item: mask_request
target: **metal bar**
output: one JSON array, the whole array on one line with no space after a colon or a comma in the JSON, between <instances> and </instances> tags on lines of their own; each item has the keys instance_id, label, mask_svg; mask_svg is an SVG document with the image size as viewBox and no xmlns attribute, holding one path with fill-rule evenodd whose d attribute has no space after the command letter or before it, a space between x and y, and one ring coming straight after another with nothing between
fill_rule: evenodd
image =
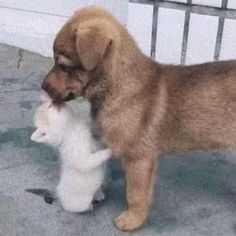
<instances>
[{"instance_id":1,"label":"metal bar","mask_svg":"<svg viewBox=\"0 0 236 236\"><path fill-rule=\"evenodd\" d=\"M236 19L236 10L230 9L223 9L216 7L210 6L206 6L195 4L189 4L177 2L173 2L160 0L128 0L132 3L152 4L151 5L157 4L158 8L159 7L170 9L174 9L178 10L189 11L189 12L203 15L216 16L229 19Z\"/></svg>"},{"instance_id":2,"label":"metal bar","mask_svg":"<svg viewBox=\"0 0 236 236\"><path fill-rule=\"evenodd\" d=\"M214 61L218 61L220 57L220 54L222 41L224 26L225 18L221 17L219 17L218 27L216 40L215 47L214 57ZM228 1L229 0L222 0L221 8L223 9L227 9Z\"/></svg>"},{"instance_id":3,"label":"metal bar","mask_svg":"<svg viewBox=\"0 0 236 236\"><path fill-rule=\"evenodd\" d=\"M154 3L153 10L153 14L152 25L152 29L151 46L151 58L155 60L156 50L156 46L157 34L157 30L158 14L158 6L155 4Z\"/></svg>"},{"instance_id":4,"label":"metal bar","mask_svg":"<svg viewBox=\"0 0 236 236\"><path fill-rule=\"evenodd\" d=\"M187 47L188 39L189 30L190 18L190 11L186 11L185 14L185 18L183 34L182 46L181 59L181 64L185 64L186 60ZM192 4L192 0L187 0L187 4Z\"/></svg>"}]
</instances>

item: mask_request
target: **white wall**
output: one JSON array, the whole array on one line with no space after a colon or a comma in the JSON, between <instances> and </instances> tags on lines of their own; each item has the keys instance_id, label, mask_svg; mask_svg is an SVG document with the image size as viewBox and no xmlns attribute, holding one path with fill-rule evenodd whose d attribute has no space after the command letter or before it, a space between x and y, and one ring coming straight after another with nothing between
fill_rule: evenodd
<instances>
[{"instance_id":1,"label":"white wall","mask_svg":"<svg viewBox=\"0 0 236 236\"><path fill-rule=\"evenodd\" d=\"M159 11L158 26L157 39L156 60L166 63L180 63L182 41L184 21L184 17L185 13L183 11L166 9L160 8ZM193 14L191 14L190 21L189 35L186 62L187 64L198 63L213 60L215 43L218 24L218 17ZM150 55L151 28L152 24L152 6L140 4L133 4L129 3L128 24L128 28L135 38L145 54ZM236 21L232 20L226 20L224 29L221 54L220 59L236 59ZM220 7L221 5L221 0L193 0L194 4L210 5ZM236 0L229 0L228 7L236 9ZM186 2L186 0L179 0L179 2Z\"/></svg>"},{"instance_id":2,"label":"white wall","mask_svg":"<svg viewBox=\"0 0 236 236\"><path fill-rule=\"evenodd\" d=\"M152 6L141 4L128 4L128 0L47 0L43 1L35 0L0 0L0 42L11 44L26 49L48 56L52 56L52 43L56 34L60 28L68 18L77 9L85 5L97 4L101 4L105 6L117 16L117 18L125 24L128 16L128 29L133 34L143 51L150 56L151 31L152 19ZM170 10L161 8L159 12L156 58L158 61L168 63L179 63L180 61L184 20L184 12L177 10ZM214 49L218 23L218 18L216 17L191 14L188 47L186 62L188 64L213 60ZM226 19L223 37L221 55L220 59L236 59L236 21ZM193 0L193 3L209 5L220 7L222 0ZM236 8L236 0L229 0L228 8ZM179 2L186 2L186 0L179 0Z\"/></svg>"},{"instance_id":3,"label":"white wall","mask_svg":"<svg viewBox=\"0 0 236 236\"><path fill-rule=\"evenodd\" d=\"M35 0L0 0L0 42L9 44L40 53L41 54L47 56L52 56L52 45L55 35L68 18L68 17L72 15L75 10L86 5L98 4L104 6L114 14L122 23L126 23L127 19L128 4L128 0L116 1L118 0L47 0L43 1Z\"/></svg>"}]
</instances>

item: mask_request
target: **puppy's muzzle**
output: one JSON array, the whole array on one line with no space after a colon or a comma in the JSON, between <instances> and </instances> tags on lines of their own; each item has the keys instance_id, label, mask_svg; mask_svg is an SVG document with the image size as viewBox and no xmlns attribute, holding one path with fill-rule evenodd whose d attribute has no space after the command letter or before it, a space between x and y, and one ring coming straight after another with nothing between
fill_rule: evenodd
<instances>
[{"instance_id":1,"label":"puppy's muzzle","mask_svg":"<svg viewBox=\"0 0 236 236\"><path fill-rule=\"evenodd\" d=\"M57 90L50 85L49 84L49 83L44 81L41 86L42 89L54 100L60 100L60 96L61 97Z\"/></svg>"},{"instance_id":2,"label":"puppy's muzzle","mask_svg":"<svg viewBox=\"0 0 236 236\"><path fill-rule=\"evenodd\" d=\"M48 83L44 81L41 86L41 87L44 91L48 92L49 88L49 87Z\"/></svg>"},{"instance_id":3,"label":"puppy's muzzle","mask_svg":"<svg viewBox=\"0 0 236 236\"><path fill-rule=\"evenodd\" d=\"M49 83L44 81L41 86L44 91L55 101L60 103L61 102L65 102L71 100L72 100L76 97L74 92L70 91L64 92L64 94L60 94L55 88L50 85L49 84Z\"/></svg>"}]
</instances>

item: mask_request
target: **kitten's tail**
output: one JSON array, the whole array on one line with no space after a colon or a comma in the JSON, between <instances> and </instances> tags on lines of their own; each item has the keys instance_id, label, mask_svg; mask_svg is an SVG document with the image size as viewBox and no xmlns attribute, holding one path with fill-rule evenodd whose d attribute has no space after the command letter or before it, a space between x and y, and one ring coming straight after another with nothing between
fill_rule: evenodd
<instances>
[{"instance_id":1,"label":"kitten's tail","mask_svg":"<svg viewBox=\"0 0 236 236\"><path fill-rule=\"evenodd\" d=\"M28 188L30 189L25 189L25 191L33 194L38 195L44 198L44 201L49 204L52 204L57 198L55 193L47 189L42 189L32 188Z\"/></svg>"}]
</instances>

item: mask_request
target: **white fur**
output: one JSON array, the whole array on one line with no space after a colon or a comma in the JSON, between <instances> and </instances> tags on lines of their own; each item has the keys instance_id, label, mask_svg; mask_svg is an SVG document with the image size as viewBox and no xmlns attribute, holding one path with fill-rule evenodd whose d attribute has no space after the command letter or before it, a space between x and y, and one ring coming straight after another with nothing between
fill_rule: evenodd
<instances>
[{"instance_id":1,"label":"white fur","mask_svg":"<svg viewBox=\"0 0 236 236\"><path fill-rule=\"evenodd\" d=\"M68 211L73 212L81 212L93 209L92 208L92 203L93 199L97 200L101 200L105 197L101 190L101 185L104 179L105 167L105 162L111 157L111 153L110 149L98 150L98 143L93 139L88 125L79 118L68 105L64 105L61 107L57 107L48 102L40 106L37 110L35 116L35 124L37 128L30 138L34 141L46 143L59 149L61 160L61 173L59 185L57 187L57 194L63 208Z\"/></svg>"}]
</instances>

